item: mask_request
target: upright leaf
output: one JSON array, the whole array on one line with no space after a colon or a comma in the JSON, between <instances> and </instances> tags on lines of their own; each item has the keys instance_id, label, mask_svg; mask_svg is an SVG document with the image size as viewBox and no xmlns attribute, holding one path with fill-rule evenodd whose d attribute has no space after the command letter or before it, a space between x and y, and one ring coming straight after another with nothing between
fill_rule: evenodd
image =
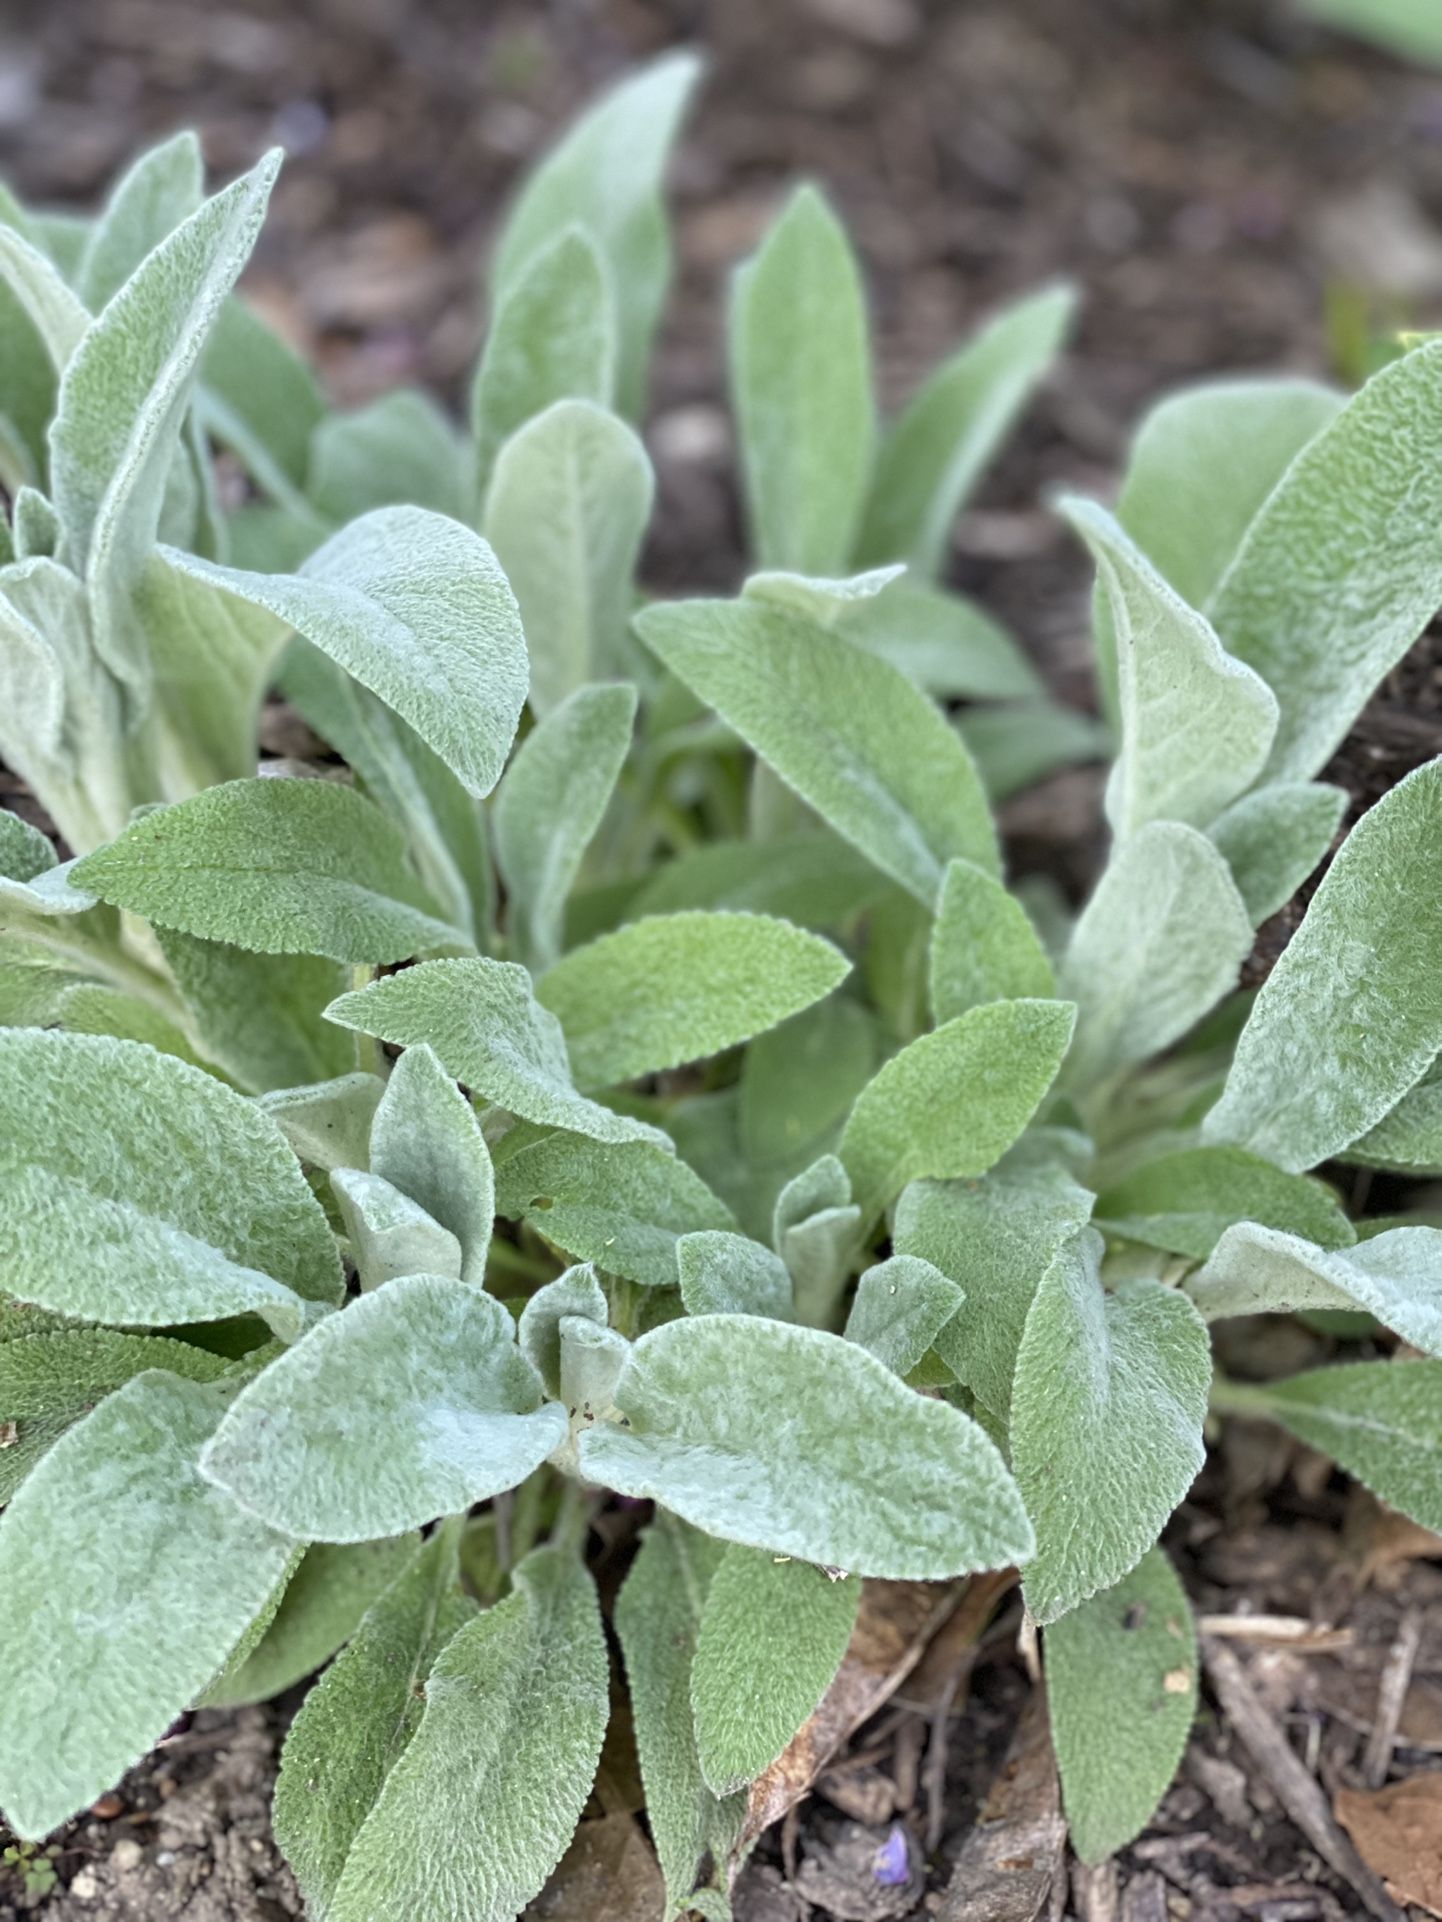
<instances>
[{"instance_id":1,"label":"upright leaf","mask_svg":"<svg viewBox=\"0 0 1442 1922\"><path fill-rule=\"evenodd\" d=\"M1223 1095L1204 1123L1208 1141L1239 1143L1293 1171L1310 1168L1367 1133L1421 1077L1442 1048L1442 977L1434 963L1442 931L1442 880L1435 857L1442 826L1442 758L1418 768L1390 790L1353 829L1314 896L1304 921L1260 991L1238 1045Z\"/></svg>"},{"instance_id":2,"label":"upright leaf","mask_svg":"<svg viewBox=\"0 0 1442 1922\"><path fill-rule=\"evenodd\" d=\"M1043 1625L1054 1621L1133 1570L1183 1497L1205 1460L1202 1433L1211 1376L1211 1355L1205 1326L1188 1299L1156 1282L1136 1280L1108 1294L1100 1281L1101 1236L1090 1230L1056 1255L1032 1302L1017 1358L1011 1406L1011 1464L1036 1530L1037 1550L1024 1575L1028 1608Z\"/></svg>"},{"instance_id":3,"label":"upright leaf","mask_svg":"<svg viewBox=\"0 0 1442 1922\"><path fill-rule=\"evenodd\" d=\"M1437 1061L1382 1119L1347 1148L1346 1160L1419 1174L1442 1172L1442 1065Z\"/></svg>"},{"instance_id":4,"label":"upright leaf","mask_svg":"<svg viewBox=\"0 0 1442 1922\"><path fill-rule=\"evenodd\" d=\"M574 225L584 229L604 256L617 303L617 387L622 409L631 416L641 413L651 342L670 276L670 244L659 191L671 146L699 72L698 61L688 53L673 52L650 64L610 92L579 121L527 182L508 218L496 254L492 279L493 297L499 307L541 251Z\"/></svg>"},{"instance_id":5,"label":"upright leaf","mask_svg":"<svg viewBox=\"0 0 1442 1922\"><path fill-rule=\"evenodd\" d=\"M363 1167L367 1163L371 1121L386 1086L378 1074L356 1071L319 1083L272 1091L262 1096L257 1104L276 1122L297 1156L325 1172L338 1167Z\"/></svg>"},{"instance_id":6,"label":"upright leaf","mask_svg":"<svg viewBox=\"0 0 1442 1922\"><path fill-rule=\"evenodd\" d=\"M462 945L460 933L439 918L439 909L407 865L402 836L370 802L348 787L321 779L261 778L231 782L139 818L115 840L78 864L74 878L103 898L170 929L263 953L324 955L337 960L380 962L402 959L422 949Z\"/></svg>"},{"instance_id":7,"label":"upright leaf","mask_svg":"<svg viewBox=\"0 0 1442 1922\"><path fill-rule=\"evenodd\" d=\"M1019 1000L975 1008L913 1042L885 1064L858 1097L838 1149L865 1219L874 1219L910 1181L926 1177L945 1179L983 1174L1022 1132L1055 1078L1071 1037L1074 1011L1068 1003Z\"/></svg>"},{"instance_id":8,"label":"upright leaf","mask_svg":"<svg viewBox=\"0 0 1442 1922\"><path fill-rule=\"evenodd\" d=\"M11 298L5 315L8 323L35 335L56 374L62 373L90 325L87 310L43 251L11 226L0 223L0 275ZM39 385L44 375L28 358L21 362L21 370ZM44 380L44 392L51 393L50 380Z\"/></svg>"},{"instance_id":9,"label":"upright leaf","mask_svg":"<svg viewBox=\"0 0 1442 1922\"><path fill-rule=\"evenodd\" d=\"M474 1111L428 1044L408 1048L395 1065L374 1118L370 1139L370 1170L395 1185L455 1236L462 1251L461 1280L483 1287L494 1212L494 1178L490 1156Z\"/></svg>"},{"instance_id":10,"label":"upright leaf","mask_svg":"<svg viewBox=\"0 0 1442 1922\"><path fill-rule=\"evenodd\" d=\"M529 421L507 441L497 458L484 505L483 526L519 603L530 660L530 701L537 716L551 711L581 684L627 674L626 625L631 611L636 560L650 515L654 488L650 461L637 435L617 417L589 401L563 399Z\"/></svg>"},{"instance_id":11,"label":"upright leaf","mask_svg":"<svg viewBox=\"0 0 1442 1922\"><path fill-rule=\"evenodd\" d=\"M600 1424L580 1437L581 1471L625 1495L657 1499L697 1526L729 1540L859 1573L903 1579L939 1579L1028 1557L1031 1527L1001 1458L982 1430L948 1404L918 1396L864 1349L822 1331L744 1316L708 1315L668 1323L639 1338L617 1386L616 1405L628 1425ZM878 1455L872 1437L886 1434L886 1450Z\"/></svg>"},{"instance_id":12,"label":"upright leaf","mask_svg":"<svg viewBox=\"0 0 1442 1922\"><path fill-rule=\"evenodd\" d=\"M1267 767L1273 780L1307 780L1327 761L1376 685L1417 637L1442 602L1442 559L1431 533L1442 513L1442 476L1429 452L1442 429L1442 342L1418 347L1380 372L1301 450L1252 522L1207 611L1228 651L1257 670L1277 694L1281 718Z\"/></svg>"},{"instance_id":13,"label":"upright leaf","mask_svg":"<svg viewBox=\"0 0 1442 1922\"><path fill-rule=\"evenodd\" d=\"M400 1046L429 1045L445 1070L476 1093L525 1120L547 1127L559 1127L603 1141L658 1141L658 1131L649 1124L615 1112L576 1092L562 1029L555 1016L535 1000L528 971L516 964L477 958L422 963L338 998L327 1011L329 1020Z\"/></svg>"},{"instance_id":14,"label":"upright leaf","mask_svg":"<svg viewBox=\"0 0 1442 1922\"><path fill-rule=\"evenodd\" d=\"M480 537L451 519L421 507L389 506L361 515L305 561L299 574L267 575L223 567L166 549L166 560L248 604L266 609L350 673L408 722L474 796L486 795L500 777L526 696L527 665L520 611L494 555Z\"/></svg>"},{"instance_id":15,"label":"upright leaf","mask_svg":"<svg viewBox=\"0 0 1442 1922\"><path fill-rule=\"evenodd\" d=\"M650 607L637 617L636 632L665 665L728 724L841 835L931 908L947 861L961 855L993 874L999 868L995 832L977 774L966 749L934 704L890 663L777 606L746 598L735 602L700 601Z\"/></svg>"},{"instance_id":16,"label":"upright leaf","mask_svg":"<svg viewBox=\"0 0 1442 1922\"><path fill-rule=\"evenodd\" d=\"M929 1261L902 1252L872 1266L860 1278L844 1332L846 1338L866 1348L896 1374L905 1378L918 1366L963 1303L963 1291Z\"/></svg>"},{"instance_id":17,"label":"upright leaf","mask_svg":"<svg viewBox=\"0 0 1442 1922\"><path fill-rule=\"evenodd\" d=\"M308 366L252 307L234 296L222 306L211 332L202 363L202 386L197 405L210 432L236 454L253 479L266 493L303 513L306 507L299 493L306 481L311 437L325 415L325 398Z\"/></svg>"},{"instance_id":18,"label":"upright leaf","mask_svg":"<svg viewBox=\"0 0 1442 1922\"><path fill-rule=\"evenodd\" d=\"M314 507L331 523L346 523L386 507L404 504L458 519L471 513L471 486L463 447L446 414L422 390L403 388L386 393L356 411L326 415L316 426L309 446L308 487Z\"/></svg>"},{"instance_id":19,"label":"upright leaf","mask_svg":"<svg viewBox=\"0 0 1442 1922\"><path fill-rule=\"evenodd\" d=\"M585 1087L607 1087L715 1054L775 1025L829 994L849 972L849 964L833 945L784 921L756 915L698 912L646 918L629 924L563 957L538 982L537 997L560 1021L577 1081Z\"/></svg>"},{"instance_id":20,"label":"upright leaf","mask_svg":"<svg viewBox=\"0 0 1442 1922\"><path fill-rule=\"evenodd\" d=\"M411 1922L438 1902L476 1922L510 1922L542 1886L569 1841L592 1786L609 1710L606 1643L594 1586L579 1558L554 1546L535 1550L516 1571L514 1593L461 1628L438 1656L428 1678L421 1724L393 1767L353 1843L326 1913L335 1922Z\"/></svg>"},{"instance_id":21,"label":"upright leaf","mask_svg":"<svg viewBox=\"0 0 1442 1922\"><path fill-rule=\"evenodd\" d=\"M0 1701L0 1805L18 1835L39 1839L115 1784L199 1695L277 1588L293 1556L295 1544L245 1513L198 1474L196 1456L226 1404L224 1389L149 1370L110 1396L55 1444L0 1517L0 1628L10 1670ZM62 1558L53 1553L57 1538L68 1545Z\"/></svg>"},{"instance_id":22,"label":"upright leaf","mask_svg":"<svg viewBox=\"0 0 1442 1922\"><path fill-rule=\"evenodd\" d=\"M762 566L821 576L841 574L849 563L870 477L875 431L866 304L857 266L843 227L819 191L807 184L796 190L755 255L736 275L730 319L731 376L755 552Z\"/></svg>"},{"instance_id":23,"label":"upright leaf","mask_svg":"<svg viewBox=\"0 0 1442 1922\"><path fill-rule=\"evenodd\" d=\"M1044 1637L1047 1700L1072 1845L1084 1862L1100 1862L1131 1842L1149 1822L1180 1764L1197 1708L1197 1647L1189 1601L1163 1550L1154 1547L1128 1576L1053 1624Z\"/></svg>"},{"instance_id":24,"label":"upright leaf","mask_svg":"<svg viewBox=\"0 0 1442 1922\"><path fill-rule=\"evenodd\" d=\"M1283 783L1268 785L1238 799L1210 824L1208 834L1228 863L1251 920L1258 925L1287 904L1326 854L1340 825L1347 801L1346 791L1325 783Z\"/></svg>"},{"instance_id":25,"label":"upright leaf","mask_svg":"<svg viewBox=\"0 0 1442 1922\"><path fill-rule=\"evenodd\" d=\"M424 1274L460 1280L463 1254L458 1239L421 1206L387 1180L371 1172L340 1167L332 1172L331 1183L362 1291L370 1291L400 1277Z\"/></svg>"},{"instance_id":26,"label":"upright leaf","mask_svg":"<svg viewBox=\"0 0 1442 1922\"><path fill-rule=\"evenodd\" d=\"M1077 1003L1077 1035L1065 1073L1068 1084L1083 1088L1161 1051L1183 1035L1235 985L1240 965L1252 946L1252 925L1223 858L1204 836L1180 822L1152 822L1117 849L1075 927L1060 974L1060 989Z\"/></svg>"},{"instance_id":27,"label":"upright leaf","mask_svg":"<svg viewBox=\"0 0 1442 1922\"><path fill-rule=\"evenodd\" d=\"M516 957L539 971L557 960L562 948L565 902L578 873L586 847L600 825L631 744L637 701L635 688L625 683L588 685L576 689L537 724L518 750L497 791L494 809L496 857L508 893L508 934Z\"/></svg>"},{"instance_id":28,"label":"upright leaf","mask_svg":"<svg viewBox=\"0 0 1442 1922\"><path fill-rule=\"evenodd\" d=\"M249 1510L299 1539L354 1543L396 1534L514 1487L563 1440L567 1421L558 1403L542 1404L540 1379L517 1347L510 1313L492 1297L437 1277L418 1275L389 1282L326 1321L246 1384L204 1453L203 1472Z\"/></svg>"},{"instance_id":29,"label":"upright leaf","mask_svg":"<svg viewBox=\"0 0 1442 1922\"><path fill-rule=\"evenodd\" d=\"M558 1396L561 1392L563 1324L576 1318L591 1320L599 1329L607 1327L609 1314L605 1293L590 1263L574 1266L540 1288L528 1300L519 1320L518 1339L522 1351L534 1365L549 1395Z\"/></svg>"},{"instance_id":30,"label":"upright leaf","mask_svg":"<svg viewBox=\"0 0 1442 1922\"><path fill-rule=\"evenodd\" d=\"M977 1006L1000 1000L1053 997L1055 993L1054 972L1037 935L1019 902L991 874L960 858L947 865L930 943L930 994L933 1017L941 1025Z\"/></svg>"},{"instance_id":31,"label":"upright leaf","mask_svg":"<svg viewBox=\"0 0 1442 1922\"><path fill-rule=\"evenodd\" d=\"M737 1313L789 1320L792 1312L792 1285L787 1269L779 1256L766 1247L743 1236L716 1230L703 1230L684 1235L677 1241L678 1279L683 1303L688 1314Z\"/></svg>"},{"instance_id":32,"label":"upright leaf","mask_svg":"<svg viewBox=\"0 0 1442 1922\"><path fill-rule=\"evenodd\" d=\"M1076 299L1069 288L1057 285L1003 310L924 383L883 439L856 559L867 566L905 559L923 574L939 573L953 523L979 475L1046 372L1065 338Z\"/></svg>"},{"instance_id":33,"label":"upright leaf","mask_svg":"<svg viewBox=\"0 0 1442 1922\"><path fill-rule=\"evenodd\" d=\"M293 1337L305 1317L305 1301L334 1303L343 1291L339 1264L326 1220L273 1120L210 1075L137 1043L27 1029L0 1030L0 1154L11 1202L0 1219L0 1266L32 1300L65 1315L149 1326L213 1319L256 1308Z\"/></svg>"},{"instance_id":34,"label":"upright leaf","mask_svg":"<svg viewBox=\"0 0 1442 1922\"><path fill-rule=\"evenodd\" d=\"M756 1779L777 1759L822 1699L845 1655L857 1617L862 1585L854 1576L839 1580L809 1563L734 1544L727 1548L706 1594L690 1679L697 1749L703 1776L715 1795L723 1798Z\"/></svg>"},{"instance_id":35,"label":"upright leaf","mask_svg":"<svg viewBox=\"0 0 1442 1922\"><path fill-rule=\"evenodd\" d=\"M738 1123L742 1147L750 1160L791 1169L834 1147L843 1121L875 1070L879 1045L875 1020L860 1002L844 994L834 994L755 1039L747 1048L740 1080Z\"/></svg>"},{"instance_id":36,"label":"upright leaf","mask_svg":"<svg viewBox=\"0 0 1442 1922\"><path fill-rule=\"evenodd\" d=\"M100 311L154 249L199 208L203 182L203 161L197 136L188 130L142 155L118 181L102 214L91 227L75 278L75 290L83 303L93 314Z\"/></svg>"},{"instance_id":37,"label":"upright leaf","mask_svg":"<svg viewBox=\"0 0 1442 1922\"><path fill-rule=\"evenodd\" d=\"M183 996L204 1053L246 1088L258 1091L297 1086L344 1075L355 1069L355 1044L321 1020L322 1012L344 985L344 968L321 957L260 955L224 943L202 940L170 930L157 930L157 937Z\"/></svg>"}]
</instances>

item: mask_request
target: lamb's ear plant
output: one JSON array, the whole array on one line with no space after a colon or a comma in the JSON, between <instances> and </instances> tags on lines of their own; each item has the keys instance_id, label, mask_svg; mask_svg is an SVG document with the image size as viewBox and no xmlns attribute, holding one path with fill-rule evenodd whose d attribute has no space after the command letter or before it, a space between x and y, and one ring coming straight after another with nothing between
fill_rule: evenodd
<instances>
[{"instance_id":1,"label":"lamb's ear plant","mask_svg":"<svg viewBox=\"0 0 1442 1922\"><path fill-rule=\"evenodd\" d=\"M301 365L231 294L273 167L203 203L190 142L149 155L82 235L8 208L0 245L16 372L0 446L14 503L1 741L78 858L0 815L0 1275L0 1808L21 1837L41 1838L113 1784L192 1703L257 1701L328 1663L287 1738L274 1821L313 1915L341 1922L509 1922L552 1873L591 1794L612 1685L587 1520L612 1495L651 1504L613 1610L667 1912L727 1916L752 1782L777 1760L833 1681L870 1577L935 1583L1014 1566L1041 1642L1072 1839L1089 1860L1134 1836L1169 1783L1197 1699L1194 1630L1159 1536L1203 1461L1208 1407L1279 1421L1420 1522L1442 1524L1442 1230L1353 1221L1319 1162L1442 1173L1439 761L1416 771L1360 821L1256 999L1234 992L1254 931L1327 855L1345 798L1317 776L1368 696L1442 601L1442 346L1413 350L1350 401L1290 382L1200 391L1167 404L1144 430L1117 512L1064 503L1099 568L1099 641L1117 734L1110 859L1074 925L1009 891L992 811L1022 729L1043 735L1059 714L1002 631L938 583L951 517L1062 337L1069 297L1048 291L993 321L883 429L874 417L864 297L842 227L813 188L790 200L735 286L730 364L757 569L734 598L634 606L652 479L635 417L667 273L660 176L694 67L674 58L603 101L523 190L498 247L468 441L413 396L334 418ZM1283 1381L1214 1379L1209 1321L1338 1306L1371 1318L1360 1358ZM353 778L255 771L256 706L274 674ZM212 445L244 464L254 496L223 513L207 504Z\"/></svg>"}]
</instances>

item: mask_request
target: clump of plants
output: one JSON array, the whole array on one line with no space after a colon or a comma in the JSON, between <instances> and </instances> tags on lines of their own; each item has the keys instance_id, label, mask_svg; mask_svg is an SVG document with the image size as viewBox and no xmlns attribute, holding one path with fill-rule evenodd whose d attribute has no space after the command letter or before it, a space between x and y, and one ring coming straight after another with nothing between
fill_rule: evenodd
<instances>
[{"instance_id":1,"label":"clump of plants","mask_svg":"<svg viewBox=\"0 0 1442 1922\"><path fill-rule=\"evenodd\" d=\"M748 1796L831 1686L869 1577L934 1582L1016 1566L1042 1658L1073 1844L1094 1860L1139 1832L1176 1769L1197 1699L1188 1601L1157 1538L1203 1462L1209 1408L1276 1420L1424 1525L1442 1528L1442 1231L1424 1219L1351 1219L1338 1164L1442 1173L1442 761L1418 769L1354 826L1262 990L1236 990L1258 924L1291 899L1332 848L1346 797L1316 777L1379 681L1442 603L1442 344L1418 344L1351 399L1294 380L1233 384L1180 395L1143 426L1117 508L1059 503L1097 563L1097 650L1113 739L1107 865L1077 916L1052 889L1007 889L991 802L1100 738L1055 706L1006 634L938 582L955 513L1063 339L1071 296L1052 289L998 316L881 426L855 258L824 199L802 187L734 282L730 379L756 568L734 598L641 604L634 578L653 488L636 418L668 271L660 180L695 69L673 57L603 100L530 179L501 233L468 434L415 393L332 415L307 370L231 291L258 229L275 159L207 201L188 137L141 159L93 224L5 209L1 463L12 504L0 577L0 742L72 852L1 816L0 1637L0 1806L19 1837L38 1840L112 1785L191 1704L259 1701L323 1667L286 1742L274 1825L316 1917L514 1918L561 1858L592 1788L613 1692L588 1521L612 1495L653 1504L611 1613L669 1910L719 1917L748 1844ZM1217 1375L1210 1322L1341 1309L1344 1362L1282 1381ZM344 765L255 769L258 710L276 683ZM249 484L218 499L216 450Z\"/></svg>"}]
</instances>

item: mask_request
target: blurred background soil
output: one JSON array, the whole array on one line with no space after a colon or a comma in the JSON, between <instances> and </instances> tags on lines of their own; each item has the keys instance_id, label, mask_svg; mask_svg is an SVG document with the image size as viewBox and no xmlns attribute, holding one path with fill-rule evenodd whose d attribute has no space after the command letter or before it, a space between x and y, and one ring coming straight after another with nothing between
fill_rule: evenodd
<instances>
[{"instance_id":1,"label":"blurred background soil","mask_svg":"<svg viewBox=\"0 0 1442 1922\"><path fill-rule=\"evenodd\" d=\"M183 124L198 126L214 173L230 177L275 142L290 153L246 289L320 364L337 399L354 404L401 381L422 380L460 407L484 314L481 270L500 210L524 166L601 85L669 44L702 46L711 70L674 171L679 281L660 343L648 436L661 483L646 580L661 592L731 586L742 564L723 376L727 278L796 174L824 181L864 256L889 402L1000 300L1061 274L1078 282L1085 302L1073 347L958 531L953 576L1011 624L1065 698L1087 703L1087 569L1041 502L1053 483L1110 491L1139 413L1158 392L1212 373L1282 369L1356 377L1370 327L1442 323L1442 76L1410 69L1304 23L1284 0L552 0L539 5L456 0L15 0L0 7L0 170L31 201L89 206L138 148ZM1428 1767L1442 1751L1442 1576L1435 1542L1401 1537L1301 1451L1237 1428L1176 1522L1170 1541L1203 1608L1339 1625L1339 1646L1236 1640L1244 1681L1301 1761L1333 1829L1310 1831L1214 1693L1184 1775L1147 1838L1098 1875L1045 1872L1032 1908L942 1897L1030 1690L1010 1616L976 1659L859 1736L851 1762L758 1857L738 1907L748 1922L937 1914L1004 1922L1073 1915L1084 1921L1307 1922L1386 1909L1334 1861L1337 1798ZM276 1712L202 1718L64 1838L58 1894L29 1896L0 1870L0 1917L39 1908L56 1918L269 1922L297 1913L294 1890L267 1834L264 1798L288 1701ZM1438 650L1424 646L1387 687L1343 756L1342 777L1366 800L1441 747ZM628 1890L623 1847L586 1896L543 1909L556 1922L643 1922L650 1896ZM1066 776L1041 799L1054 832L1085 834L1095 784ZM911 1880L883 1889L869 1864L897 1818L912 1838ZM1442 1833L1442 1794L1417 1818Z\"/></svg>"}]
</instances>

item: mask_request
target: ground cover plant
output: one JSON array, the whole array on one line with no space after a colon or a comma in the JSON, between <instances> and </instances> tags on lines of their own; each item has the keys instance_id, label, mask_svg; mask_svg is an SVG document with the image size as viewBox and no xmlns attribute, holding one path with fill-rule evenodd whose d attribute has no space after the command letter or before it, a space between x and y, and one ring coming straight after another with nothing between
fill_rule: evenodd
<instances>
[{"instance_id":1,"label":"ground cover plant","mask_svg":"<svg viewBox=\"0 0 1442 1922\"><path fill-rule=\"evenodd\" d=\"M736 279L729 324L733 401L756 568L734 599L641 604L635 574L652 488L637 419L667 271L660 177L695 69L672 58L600 103L521 193L496 249L468 434L414 393L331 415L309 373L231 292L258 228L275 160L206 201L188 138L143 158L89 227L6 207L3 469L10 500L0 740L75 858L14 817L0 818L4 1304L0 1306L0 1807L21 1838L40 1838L111 1785L190 1704L257 1701L326 1666L292 1727L276 1798L276 1830L318 1917L514 1917L547 1878L587 1801L610 1712L611 1659L586 1542L608 1496L655 1503L610 1615L670 1906L719 1916L748 1833L748 1793L820 1701L844 1656L866 1578L935 1582L1016 1565L1041 1650L1073 1844L1095 1860L1140 1830L1176 1768L1197 1698L1188 1602L1157 1539L1202 1462L1209 1409L1275 1419L1426 1526L1442 1528L1442 1231L1424 1218L1351 1220L1322 1166L1442 1172L1439 763L1420 768L1352 828L1262 989L1236 991L1255 932L1333 848L1345 796L1316 778L1373 689L1442 603L1442 344L1417 343L1352 399L1300 381L1234 383L1177 397L1144 423L1117 506L1057 503L1097 561L1097 658L1112 739L1109 862L1077 916L1052 889L1007 890L991 803L1100 736L1053 705L1007 636L937 581L955 513L1064 335L1071 296L1048 289L997 317L880 427L856 262L823 197L801 187ZM1217 1376L1209 1322L1295 1312L1330 1315L1351 1360L1286 1381ZM255 768L259 703L276 680L345 769Z\"/></svg>"}]
</instances>

